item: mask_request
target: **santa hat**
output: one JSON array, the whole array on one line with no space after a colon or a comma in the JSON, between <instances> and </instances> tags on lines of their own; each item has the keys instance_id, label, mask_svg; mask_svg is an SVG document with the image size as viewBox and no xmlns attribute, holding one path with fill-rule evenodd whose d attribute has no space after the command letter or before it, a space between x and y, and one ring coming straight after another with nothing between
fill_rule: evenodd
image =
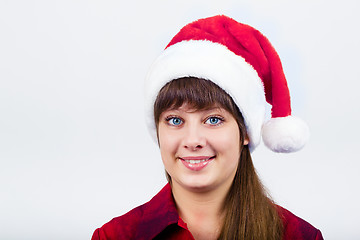
<instances>
[{"instance_id":1,"label":"santa hat","mask_svg":"<svg viewBox=\"0 0 360 240\"><path fill-rule=\"evenodd\" d=\"M210 80L219 86L233 98L244 118L248 136L250 149L254 150L259 143L262 135L265 145L275 152L293 152L302 148L306 142L309 135L308 127L302 120L291 115L290 97L288 87L279 56L266 37L257 30L247 25L238 22L226 16L215 16L209 18L201 19L187 25L174 37L152 66L146 78L145 85L145 107L148 119L147 123L152 135L156 140L156 128L153 113L154 102L160 89L169 81L184 77L196 77ZM266 101L272 105L271 113L272 117L269 121L264 122Z\"/></svg>"}]
</instances>

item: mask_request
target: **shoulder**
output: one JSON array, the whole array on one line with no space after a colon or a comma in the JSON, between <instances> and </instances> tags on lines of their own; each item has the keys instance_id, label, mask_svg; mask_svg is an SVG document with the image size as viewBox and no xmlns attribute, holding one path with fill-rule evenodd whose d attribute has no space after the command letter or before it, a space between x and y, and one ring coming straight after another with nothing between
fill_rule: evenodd
<instances>
[{"instance_id":1,"label":"shoulder","mask_svg":"<svg viewBox=\"0 0 360 240\"><path fill-rule=\"evenodd\" d=\"M168 184L148 202L133 209L127 213L119 217L114 218L100 228L96 229L92 236L92 240L129 239L147 239L147 236L155 236L158 234L169 225L177 222L179 218L172 196L170 184Z\"/></svg>"},{"instance_id":2,"label":"shoulder","mask_svg":"<svg viewBox=\"0 0 360 240\"><path fill-rule=\"evenodd\" d=\"M323 238L321 232L316 228L309 223L282 207L278 206L278 211L283 221L284 231L284 235L283 240L297 239L299 240L304 239L323 240Z\"/></svg>"},{"instance_id":3,"label":"shoulder","mask_svg":"<svg viewBox=\"0 0 360 240\"><path fill-rule=\"evenodd\" d=\"M92 236L92 240L118 239L133 239L136 233L137 228L141 219L143 215L143 205L142 205L135 208L123 215L118 217L113 218L112 220L106 223L100 228L96 229Z\"/></svg>"}]
</instances>

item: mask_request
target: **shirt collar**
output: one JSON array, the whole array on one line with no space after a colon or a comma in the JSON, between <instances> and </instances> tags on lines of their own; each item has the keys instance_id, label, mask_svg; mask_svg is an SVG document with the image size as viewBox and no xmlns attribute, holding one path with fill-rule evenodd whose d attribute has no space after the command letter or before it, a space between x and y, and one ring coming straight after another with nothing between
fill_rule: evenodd
<instances>
[{"instance_id":1,"label":"shirt collar","mask_svg":"<svg viewBox=\"0 0 360 240\"><path fill-rule=\"evenodd\" d=\"M148 202L144 204L142 209L143 213L137 230L137 234L135 239L151 239L158 235L161 232L168 226L172 224L177 224L180 220L175 204L172 194L171 187L169 183L163 187L163 189Z\"/></svg>"}]
</instances>

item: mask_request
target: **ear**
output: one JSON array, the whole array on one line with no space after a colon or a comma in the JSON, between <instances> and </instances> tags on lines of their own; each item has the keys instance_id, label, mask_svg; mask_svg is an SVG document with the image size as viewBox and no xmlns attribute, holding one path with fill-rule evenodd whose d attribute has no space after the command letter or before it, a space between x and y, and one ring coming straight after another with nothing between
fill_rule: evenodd
<instances>
[{"instance_id":1,"label":"ear","mask_svg":"<svg viewBox=\"0 0 360 240\"><path fill-rule=\"evenodd\" d=\"M246 135L244 139L243 145L248 145L249 143L249 138L247 134Z\"/></svg>"}]
</instances>

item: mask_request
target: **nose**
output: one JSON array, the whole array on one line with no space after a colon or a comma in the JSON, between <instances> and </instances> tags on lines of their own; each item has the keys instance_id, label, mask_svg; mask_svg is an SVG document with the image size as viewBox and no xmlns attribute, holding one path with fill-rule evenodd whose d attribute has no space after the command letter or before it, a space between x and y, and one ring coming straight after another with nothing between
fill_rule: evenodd
<instances>
[{"instance_id":1,"label":"nose","mask_svg":"<svg viewBox=\"0 0 360 240\"><path fill-rule=\"evenodd\" d=\"M206 144L206 138L204 132L202 131L201 126L197 125L194 124L187 127L187 129L184 133L183 142L183 147L191 151L194 151L202 149Z\"/></svg>"}]
</instances>

